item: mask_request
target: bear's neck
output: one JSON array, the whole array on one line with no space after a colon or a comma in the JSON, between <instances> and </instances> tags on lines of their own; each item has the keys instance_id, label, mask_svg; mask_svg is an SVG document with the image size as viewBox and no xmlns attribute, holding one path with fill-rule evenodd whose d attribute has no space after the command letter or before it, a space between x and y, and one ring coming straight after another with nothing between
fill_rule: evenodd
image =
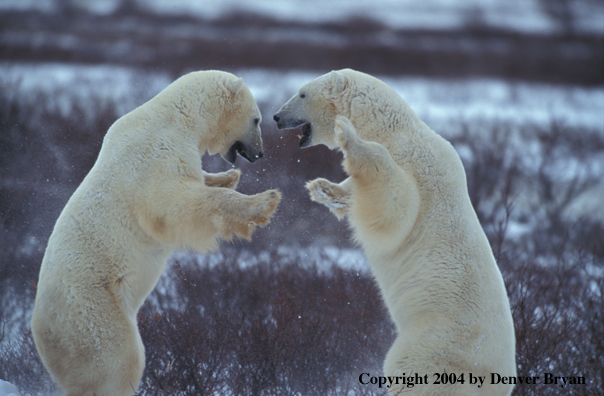
<instances>
[{"instance_id":1,"label":"bear's neck","mask_svg":"<svg viewBox=\"0 0 604 396\"><path fill-rule=\"evenodd\" d=\"M400 155L405 156L405 152L412 153L428 139L429 140L436 134L424 123L417 116L401 98L397 95L395 99L388 102L387 106L377 106L370 99L358 97L353 100L348 108L349 112L348 117L352 122L361 138L381 144L394 156Z\"/></svg>"},{"instance_id":2,"label":"bear's neck","mask_svg":"<svg viewBox=\"0 0 604 396\"><path fill-rule=\"evenodd\" d=\"M203 101L201 104L194 101L186 101L184 97L174 101L161 100L165 98L156 97L152 99L155 103L147 108L150 113L146 114L147 119L154 119L159 128L154 132L164 135L168 132L181 143L198 147L201 155L205 152L209 145L210 141L210 134L207 129L216 121L212 118L216 112L206 111ZM200 113L207 114L206 120L200 117Z\"/></svg>"},{"instance_id":3,"label":"bear's neck","mask_svg":"<svg viewBox=\"0 0 604 396\"><path fill-rule=\"evenodd\" d=\"M411 171L418 182L424 179L439 180L439 184L448 184L450 180L461 180L465 182L465 174L460 160L452 146L432 130L423 122L419 118L397 94L386 101L381 101L386 105L378 106L366 97L351 101L347 115L352 122L361 138L378 143L386 148L395 162L400 166ZM455 177L450 175L455 172Z\"/></svg>"}]
</instances>

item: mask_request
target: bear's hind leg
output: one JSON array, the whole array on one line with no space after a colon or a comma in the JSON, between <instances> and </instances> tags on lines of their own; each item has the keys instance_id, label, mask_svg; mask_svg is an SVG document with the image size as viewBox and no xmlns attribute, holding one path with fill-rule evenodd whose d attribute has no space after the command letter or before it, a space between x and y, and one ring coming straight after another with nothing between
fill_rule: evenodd
<instances>
[{"instance_id":1,"label":"bear's hind leg","mask_svg":"<svg viewBox=\"0 0 604 396\"><path fill-rule=\"evenodd\" d=\"M129 323L127 326L116 339L107 354L104 355L104 364L98 368L103 372L104 380L95 391L95 396L131 396L137 391L142 377L145 364L145 360L144 347L136 325Z\"/></svg>"},{"instance_id":2,"label":"bear's hind leg","mask_svg":"<svg viewBox=\"0 0 604 396\"><path fill-rule=\"evenodd\" d=\"M384 376L405 376L407 384L389 389L390 395L406 395L408 391L411 395L430 396L434 395L445 396L503 396L508 395L511 388L504 385L495 385L489 386L485 384L479 388L476 384L470 384L468 376L472 370L467 368L461 368L447 359L447 355L442 355L426 349L426 345L433 345L433 340L421 336L412 340L399 335L388 352L384 364ZM407 378L417 382L409 389ZM447 379L454 375L456 379L449 382ZM486 377L487 373L473 372ZM441 379L446 374L447 380ZM416 379L416 373L421 379Z\"/></svg>"},{"instance_id":3,"label":"bear's hind leg","mask_svg":"<svg viewBox=\"0 0 604 396\"><path fill-rule=\"evenodd\" d=\"M130 396L135 393L139 385L143 372L145 360L144 349L136 324L123 316L117 310L106 315L96 315L89 319L89 328L93 333L88 337L82 337L88 333L80 333L80 339L69 338L63 341L73 345L60 351L55 351L54 361L47 361L49 370L53 373L53 378L64 391L67 396ZM102 328L101 323L111 324L106 328ZM62 355L55 354L62 351Z\"/></svg>"}]
</instances>

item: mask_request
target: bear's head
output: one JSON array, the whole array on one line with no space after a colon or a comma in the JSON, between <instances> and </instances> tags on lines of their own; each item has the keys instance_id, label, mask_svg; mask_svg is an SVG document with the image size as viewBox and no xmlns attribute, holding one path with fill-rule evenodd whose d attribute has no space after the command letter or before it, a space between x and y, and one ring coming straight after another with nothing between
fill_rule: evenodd
<instances>
[{"instance_id":1,"label":"bear's head","mask_svg":"<svg viewBox=\"0 0 604 396\"><path fill-rule=\"evenodd\" d=\"M238 154L247 160L252 163L256 161L263 156L263 149L260 126L261 118L261 114L253 97L250 91L241 78L226 81L225 85L230 94L227 98L226 105L222 110L218 123L218 131L216 131L216 136L222 136L223 140L217 139L211 141L208 149L210 153L217 152L226 160L231 163L234 163Z\"/></svg>"},{"instance_id":2,"label":"bear's head","mask_svg":"<svg viewBox=\"0 0 604 396\"><path fill-rule=\"evenodd\" d=\"M349 79L339 71L332 71L302 86L296 94L280 108L273 118L277 123L279 129L293 128L302 126L302 136L299 144L301 148L322 144L332 148L336 147L334 128L336 115L340 114L338 108L349 83Z\"/></svg>"},{"instance_id":3,"label":"bear's head","mask_svg":"<svg viewBox=\"0 0 604 396\"><path fill-rule=\"evenodd\" d=\"M152 100L160 106L169 107L166 118L178 123L197 136L199 140L199 148L202 153L207 150L211 154L219 153L225 160L234 163L238 154L250 162L254 162L263 156L263 149L260 126L261 114L255 101L248 87L244 84L242 79L237 77L230 73L219 71L196 71L183 76L169 86Z\"/></svg>"}]
</instances>

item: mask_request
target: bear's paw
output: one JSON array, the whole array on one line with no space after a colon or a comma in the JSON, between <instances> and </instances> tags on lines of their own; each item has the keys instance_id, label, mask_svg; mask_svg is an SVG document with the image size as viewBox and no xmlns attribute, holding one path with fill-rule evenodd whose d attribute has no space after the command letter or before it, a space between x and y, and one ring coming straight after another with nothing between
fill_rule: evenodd
<instances>
[{"instance_id":1,"label":"bear's paw","mask_svg":"<svg viewBox=\"0 0 604 396\"><path fill-rule=\"evenodd\" d=\"M340 186L340 185L332 183L325 179L319 178L305 184L309 191L311 200L324 205L330 209L339 219L347 214L350 203L351 193Z\"/></svg>"}]
</instances>

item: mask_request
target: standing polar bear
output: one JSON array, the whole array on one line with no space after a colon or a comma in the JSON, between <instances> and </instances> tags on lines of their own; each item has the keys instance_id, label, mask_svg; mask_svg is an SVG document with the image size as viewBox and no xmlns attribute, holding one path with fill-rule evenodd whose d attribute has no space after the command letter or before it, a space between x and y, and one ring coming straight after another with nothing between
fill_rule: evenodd
<instances>
[{"instance_id":1,"label":"standing polar bear","mask_svg":"<svg viewBox=\"0 0 604 396\"><path fill-rule=\"evenodd\" d=\"M373 272L399 334L386 357L384 372L393 382L390 392L395 395L404 389L396 384L396 376L428 375L432 383L405 389L416 395L509 395L512 385L490 385L490 373L515 376L515 336L509 304L503 280L469 198L463 166L453 147L422 122L395 91L379 80L363 73L347 69L326 74L304 85L273 117L280 129L302 126L301 147L324 144L331 148L339 147L344 155L344 169L350 177L338 185L319 178L306 184L312 199L327 206L338 218L347 217L372 266ZM434 385L435 373L454 374L466 384ZM485 378L483 383L469 384L469 374Z\"/></svg>"},{"instance_id":2,"label":"standing polar bear","mask_svg":"<svg viewBox=\"0 0 604 396\"><path fill-rule=\"evenodd\" d=\"M234 170L217 174L207 174L201 170L201 157L206 150L211 154L217 153L233 164L238 153L252 163L263 155L260 131L260 113L249 89L232 74L216 71L192 72L180 78L148 102L116 121L106 135L96 163L66 205L53 230L42 263L31 325L36 345L43 362L56 382L71 396L111 396L132 395L139 385L144 367L144 349L137 327L136 314L166 266L167 259L176 248L189 247L203 252L216 247L218 238L231 239L234 235L249 239L255 227L267 224L280 202L280 193L273 189L250 197L234 191L241 173Z\"/></svg>"}]
</instances>

